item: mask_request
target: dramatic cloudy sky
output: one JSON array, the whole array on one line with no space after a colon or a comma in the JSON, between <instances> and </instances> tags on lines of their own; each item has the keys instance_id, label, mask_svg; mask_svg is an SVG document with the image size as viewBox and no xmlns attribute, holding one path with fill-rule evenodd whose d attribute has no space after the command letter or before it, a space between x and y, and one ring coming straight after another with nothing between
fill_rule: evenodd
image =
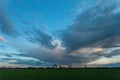
<instances>
[{"instance_id":1,"label":"dramatic cloudy sky","mask_svg":"<svg viewBox=\"0 0 120 80\"><path fill-rule=\"evenodd\" d=\"M116 67L120 66L120 4L120 0L0 0L0 67L7 66L46 66L56 64L69 64L75 66L81 66L86 64L89 66L111 66Z\"/></svg>"}]
</instances>

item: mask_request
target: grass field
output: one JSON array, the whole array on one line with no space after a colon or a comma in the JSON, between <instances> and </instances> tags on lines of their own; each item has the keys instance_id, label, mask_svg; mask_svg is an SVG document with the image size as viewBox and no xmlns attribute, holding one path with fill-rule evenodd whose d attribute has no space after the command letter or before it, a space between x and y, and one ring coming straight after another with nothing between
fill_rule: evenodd
<instances>
[{"instance_id":1,"label":"grass field","mask_svg":"<svg viewBox=\"0 0 120 80\"><path fill-rule=\"evenodd\" d=\"M0 80L120 80L120 69L17 69L13 70L9 69L4 69L2 70L1 68L0 73Z\"/></svg>"}]
</instances>

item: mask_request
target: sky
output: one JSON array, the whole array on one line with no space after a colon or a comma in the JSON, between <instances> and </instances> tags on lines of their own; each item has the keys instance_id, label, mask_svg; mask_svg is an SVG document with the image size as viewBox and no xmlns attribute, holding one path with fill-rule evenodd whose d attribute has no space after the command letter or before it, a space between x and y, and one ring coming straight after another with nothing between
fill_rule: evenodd
<instances>
[{"instance_id":1,"label":"sky","mask_svg":"<svg viewBox=\"0 0 120 80\"><path fill-rule=\"evenodd\" d=\"M56 64L61 65L71 65L76 67L80 67L86 65L94 67L96 66L109 67L120 67L120 31L119 33L120 27L120 0L64 0L0 0L0 67L6 67L10 66L14 67L21 66L19 67L28 66L48 66Z\"/></svg>"}]
</instances>

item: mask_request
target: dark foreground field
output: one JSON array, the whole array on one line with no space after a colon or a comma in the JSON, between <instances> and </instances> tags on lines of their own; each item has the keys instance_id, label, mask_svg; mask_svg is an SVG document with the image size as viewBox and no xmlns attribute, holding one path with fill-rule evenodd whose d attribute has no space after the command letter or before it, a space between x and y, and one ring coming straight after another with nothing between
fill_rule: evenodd
<instances>
[{"instance_id":1,"label":"dark foreground field","mask_svg":"<svg viewBox=\"0 0 120 80\"><path fill-rule=\"evenodd\" d=\"M120 69L17 69L13 70L9 69L2 69L4 70L0 70L0 80L120 80Z\"/></svg>"}]
</instances>

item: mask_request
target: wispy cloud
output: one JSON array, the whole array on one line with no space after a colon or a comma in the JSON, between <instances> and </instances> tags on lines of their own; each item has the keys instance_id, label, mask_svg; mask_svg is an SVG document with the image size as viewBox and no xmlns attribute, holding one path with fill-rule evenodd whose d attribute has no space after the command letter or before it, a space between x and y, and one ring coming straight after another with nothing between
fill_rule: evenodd
<instances>
[{"instance_id":1,"label":"wispy cloud","mask_svg":"<svg viewBox=\"0 0 120 80\"><path fill-rule=\"evenodd\" d=\"M1 64L1 62L6 64L7 62L8 66L11 64L18 65L21 66L19 65L23 66L21 65L34 66L46 65L50 65L50 63L45 62L38 59L26 56L22 54L10 53L8 53L0 52L0 59L1 57L0 62L0 66Z\"/></svg>"},{"instance_id":2,"label":"wispy cloud","mask_svg":"<svg viewBox=\"0 0 120 80\"><path fill-rule=\"evenodd\" d=\"M4 42L8 42L7 41L4 37L0 36L0 41Z\"/></svg>"},{"instance_id":3,"label":"wispy cloud","mask_svg":"<svg viewBox=\"0 0 120 80\"><path fill-rule=\"evenodd\" d=\"M4 11L4 7L0 7L0 30L1 32L10 36L17 36L18 34L18 33L15 29L14 23L12 21L9 16L10 15L6 15L8 14Z\"/></svg>"},{"instance_id":4,"label":"wispy cloud","mask_svg":"<svg viewBox=\"0 0 120 80\"><path fill-rule=\"evenodd\" d=\"M50 35L46 33L39 29L32 28L31 30L27 30L26 29L25 34L27 37L26 39L32 43L38 45L49 48L55 48L55 47L52 43L53 37Z\"/></svg>"}]
</instances>

